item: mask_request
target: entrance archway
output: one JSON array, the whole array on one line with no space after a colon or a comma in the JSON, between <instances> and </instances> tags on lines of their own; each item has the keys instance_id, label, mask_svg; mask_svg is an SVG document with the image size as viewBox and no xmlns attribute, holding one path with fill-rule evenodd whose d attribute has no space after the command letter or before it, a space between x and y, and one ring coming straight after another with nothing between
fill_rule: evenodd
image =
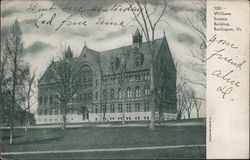
<instances>
[{"instance_id":1,"label":"entrance archway","mask_svg":"<svg viewBox=\"0 0 250 160\"><path fill-rule=\"evenodd\" d=\"M82 120L89 120L89 114L88 107L86 106L82 106L81 108Z\"/></svg>"}]
</instances>

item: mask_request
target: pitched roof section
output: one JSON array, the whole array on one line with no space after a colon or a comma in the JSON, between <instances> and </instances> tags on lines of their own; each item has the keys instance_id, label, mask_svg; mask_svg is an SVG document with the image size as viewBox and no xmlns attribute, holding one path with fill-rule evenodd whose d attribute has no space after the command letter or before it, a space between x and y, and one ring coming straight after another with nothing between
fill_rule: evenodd
<instances>
[{"instance_id":1,"label":"pitched roof section","mask_svg":"<svg viewBox=\"0 0 250 160\"><path fill-rule=\"evenodd\" d=\"M121 59L123 57L127 58L127 71L135 71L140 70L149 69L150 58L150 54L147 42L143 42L145 43L142 43L139 49L133 49L131 45L126 46L118 48L108 50L100 52L93 50L87 47L86 44L84 46L79 57L73 57L73 59L72 59L76 64L81 63L81 59L80 57L84 58L88 55L92 55L94 59L103 73L104 75L111 74L112 74L112 71L110 71L110 63L117 57ZM160 49L163 44L167 45L168 50L169 49L165 35L163 38L157 39L153 42L155 42L155 47L156 51L154 57L156 57ZM143 54L144 58L143 63L140 67L135 67L135 59L137 54ZM51 66L50 65L44 73L45 74L49 71ZM41 83L44 78L44 74L39 81ZM59 61L55 62L53 63L59 63L57 62Z\"/></svg>"},{"instance_id":2,"label":"pitched roof section","mask_svg":"<svg viewBox=\"0 0 250 160\"><path fill-rule=\"evenodd\" d=\"M104 51L100 52L101 58L101 64L103 71L104 74L109 74L111 73L107 73L109 69L106 66L105 68L108 59L109 62L112 58L113 57L121 57L125 55L128 59L127 70L132 71L145 69L149 69L150 58L150 54L147 42L143 42L145 43L142 43L139 49L133 49L131 45L126 46L109 50ZM138 53L142 53L144 56L144 61L143 65L139 68L136 68L134 64L135 60L135 58L134 56ZM156 49L155 56L157 55L160 48L165 38L155 39L155 45Z\"/></svg>"}]
</instances>

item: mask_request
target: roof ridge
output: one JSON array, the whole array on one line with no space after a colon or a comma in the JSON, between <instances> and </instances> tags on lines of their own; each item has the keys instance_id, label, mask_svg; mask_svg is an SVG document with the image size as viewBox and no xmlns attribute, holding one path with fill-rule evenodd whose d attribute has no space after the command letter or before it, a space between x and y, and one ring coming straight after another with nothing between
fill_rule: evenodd
<instances>
[{"instance_id":1,"label":"roof ridge","mask_svg":"<svg viewBox=\"0 0 250 160\"><path fill-rule=\"evenodd\" d=\"M120 47L107 50L101 51L99 52L101 53L110 51L114 50L128 47L132 46L132 44L130 45L128 45ZM158 38L153 41L161 40L162 39L163 41L164 37L160 38ZM148 42L146 41L147 42L142 42L142 45Z\"/></svg>"}]
</instances>

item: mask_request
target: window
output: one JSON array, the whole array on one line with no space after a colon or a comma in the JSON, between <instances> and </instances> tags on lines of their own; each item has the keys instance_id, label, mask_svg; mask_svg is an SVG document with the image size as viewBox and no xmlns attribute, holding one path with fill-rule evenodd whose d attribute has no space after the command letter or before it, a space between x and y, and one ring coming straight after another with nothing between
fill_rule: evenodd
<instances>
[{"instance_id":1,"label":"window","mask_svg":"<svg viewBox=\"0 0 250 160\"><path fill-rule=\"evenodd\" d=\"M92 86L92 78L89 78L88 81L88 85L91 86Z\"/></svg>"},{"instance_id":2,"label":"window","mask_svg":"<svg viewBox=\"0 0 250 160\"><path fill-rule=\"evenodd\" d=\"M149 110L149 102L144 102L144 112L148 112Z\"/></svg>"},{"instance_id":3,"label":"window","mask_svg":"<svg viewBox=\"0 0 250 160\"><path fill-rule=\"evenodd\" d=\"M118 90L118 99L122 99L122 92L120 87Z\"/></svg>"},{"instance_id":4,"label":"window","mask_svg":"<svg viewBox=\"0 0 250 160\"><path fill-rule=\"evenodd\" d=\"M48 113L47 109L44 110L44 115L47 115Z\"/></svg>"},{"instance_id":5,"label":"window","mask_svg":"<svg viewBox=\"0 0 250 160\"><path fill-rule=\"evenodd\" d=\"M135 112L140 112L140 103L135 103Z\"/></svg>"},{"instance_id":6,"label":"window","mask_svg":"<svg viewBox=\"0 0 250 160\"><path fill-rule=\"evenodd\" d=\"M115 69L118 69L120 66L121 61L120 58L116 57L115 58Z\"/></svg>"},{"instance_id":7,"label":"window","mask_svg":"<svg viewBox=\"0 0 250 160\"><path fill-rule=\"evenodd\" d=\"M104 88L103 93L103 98L106 99L107 97L107 92Z\"/></svg>"},{"instance_id":8,"label":"window","mask_svg":"<svg viewBox=\"0 0 250 160\"><path fill-rule=\"evenodd\" d=\"M53 95L50 95L49 98L49 104L53 104Z\"/></svg>"},{"instance_id":9,"label":"window","mask_svg":"<svg viewBox=\"0 0 250 160\"><path fill-rule=\"evenodd\" d=\"M118 104L118 112L121 113L123 112L123 108L122 104Z\"/></svg>"},{"instance_id":10,"label":"window","mask_svg":"<svg viewBox=\"0 0 250 160\"><path fill-rule=\"evenodd\" d=\"M98 80L96 78L96 87L98 84Z\"/></svg>"},{"instance_id":11,"label":"window","mask_svg":"<svg viewBox=\"0 0 250 160\"><path fill-rule=\"evenodd\" d=\"M39 97L39 103L40 105L43 104L43 97L41 97L43 96Z\"/></svg>"},{"instance_id":12,"label":"window","mask_svg":"<svg viewBox=\"0 0 250 160\"><path fill-rule=\"evenodd\" d=\"M103 113L106 113L106 109L107 107L105 103L103 106L102 104L102 109Z\"/></svg>"},{"instance_id":13,"label":"window","mask_svg":"<svg viewBox=\"0 0 250 160\"><path fill-rule=\"evenodd\" d=\"M132 96L131 92L131 88L129 86L127 89L127 98L131 98Z\"/></svg>"},{"instance_id":14,"label":"window","mask_svg":"<svg viewBox=\"0 0 250 160\"><path fill-rule=\"evenodd\" d=\"M139 57L136 57L135 62L135 66L138 67L139 67L140 63Z\"/></svg>"},{"instance_id":15,"label":"window","mask_svg":"<svg viewBox=\"0 0 250 160\"><path fill-rule=\"evenodd\" d=\"M98 107L96 106L95 111L96 115L98 112Z\"/></svg>"},{"instance_id":16,"label":"window","mask_svg":"<svg viewBox=\"0 0 250 160\"><path fill-rule=\"evenodd\" d=\"M98 97L98 92L96 92L95 94L95 98L97 101Z\"/></svg>"},{"instance_id":17,"label":"window","mask_svg":"<svg viewBox=\"0 0 250 160\"><path fill-rule=\"evenodd\" d=\"M59 95L57 94L55 94L55 99L58 103L59 99Z\"/></svg>"},{"instance_id":18,"label":"window","mask_svg":"<svg viewBox=\"0 0 250 160\"><path fill-rule=\"evenodd\" d=\"M88 99L91 100L92 98L92 93L88 93Z\"/></svg>"},{"instance_id":19,"label":"window","mask_svg":"<svg viewBox=\"0 0 250 160\"><path fill-rule=\"evenodd\" d=\"M114 99L114 89L111 89L111 99Z\"/></svg>"},{"instance_id":20,"label":"window","mask_svg":"<svg viewBox=\"0 0 250 160\"><path fill-rule=\"evenodd\" d=\"M145 73L144 75L144 79L147 80L151 79L150 78L149 73Z\"/></svg>"},{"instance_id":21,"label":"window","mask_svg":"<svg viewBox=\"0 0 250 160\"><path fill-rule=\"evenodd\" d=\"M129 82L132 82L133 81L133 77L130 73L129 78Z\"/></svg>"},{"instance_id":22,"label":"window","mask_svg":"<svg viewBox=\"0 0 250 160\"><path fill-rule=\"evenodd\" d=\"M140 97L140 87L137 86L136 89L135 95L136 97Z\"/></svg>"},{"instance_id":23,"label":"window","mask_svg":"<svg viewBox=\"0 0 250 160\"><path fill-rule=\"evenodd\" d=\"M111 104L110 107L110 113L115 113L115 109L114 104Z\"/></svg>"},{"instance_id":24,"label":"window","mask_svg":"<svg viewBox=\"0 0 250 160\"><path fill-rule=\"evenodd\" d=\"M114 117L110 117L110 120L114 120Z\"/></svg>"},{"instance_id":25,"label":"window","mask_svg":"<svg viewBox=\"0 0 250 160\"><path fill-rule=\"evenodd\" d=\"M85 78L83 78L83 81L84 87L87 83L87 79Z\"/></svg>"},{"instance_id":26,"label":"window","mask_svg":"<svg viewBox=\"0 0 250 160\"><path fill-rule=\"evenodd\" d=\"M131 103L127 103L126 106L126 112L131 112L132 111L131 108Z\"/></svg>"},{"instance_id":27,"label":"window","mask_svg":"<svg viewBox=\"0 0 250 160\"><path fill-rule=\"evenodd\" d=\"M44 104L47 104L47 100L48 100L47 96L44 96Z\"/></svg>"},{"instance_id":28,"label":"window","mask_svg":"<svg viewBox=\"0 0 250 160\"><path fill-rule=\"evenodd\" d=\"M89 94L85 93L83 95L83 99L86 100L88 95Z\"/></svg>"},{"instance_id":29,"label":"window","mask_svg":"<svg viewBox=\"0 0 250 160\"><path fill-rule=\"evenodd\" d=\"M135 80L138 81L140 81L140 74L136 74L135 76Z\"/></svg>"},{"instance_id":30,"label":"window","mask_svg":"<svg viewBox=\"0 0 250 160\"><path fill-rule=\"evenodd\" d=\"M149 87L145 87L145 95L149 95Z\"/></svg>"},{"instance_id":31,"label":"window","mask_svg":"<svg viewBox=\"0 0 250 160\"><path fill-rule=\"evenodd\" d=\"M59 110L55 109L54 114L57 115L58 115L58 111Z\"/></svg>"},{"instance_id":32,"label":"window","mask_svg":"<svg viewBox=\"0 0 250 160\"><path fill-rule=\"evenodd\" d=\"M42 110L38 110L38 115L42 115Z\"/></svg>"}]
</instances>

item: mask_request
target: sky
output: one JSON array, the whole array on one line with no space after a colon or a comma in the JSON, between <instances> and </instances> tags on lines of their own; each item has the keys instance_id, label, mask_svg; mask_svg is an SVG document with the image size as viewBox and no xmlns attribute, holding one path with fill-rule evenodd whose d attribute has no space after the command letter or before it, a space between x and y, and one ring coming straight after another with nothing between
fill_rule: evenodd
<instances>
[{"instance_id":1,"label":"sky","mask_svg":"<svg viewBox=\"0 0 250 160\"><path fill-rule=\"evenodd\" d=\"M132 44L132 35L139 26L133 18L133 13L128 8L128 4L123 1L105 0L106 1L88 0L81 1L77 0L71 1L64 1L52 0L50 1L1 1L1 40L5 40L8 35L8 30L16 18L20 23L25 52L24 55L24 60L31 65L32 69L37 68L36 72L37 78L41 77L50 62L60 51L60 47L70 46L75 57L79 55L85 43L90 48L97 51L102 51L120 47ZM189 66L190 62L195 62L199 63L197 59L192 56L190 49L198 49L201 42L199 38L191 27L186 22L186 17L195 18L197 13L196 9L191 1L174 1L167 1L168 7L161 20L156 28L155 33L155 38L162 38L165 32L172 55L175 61L182 66L180 71L180 75L192 80L197 81L204 79L200 74L194 71ZM161 12L163 6L155 3L157 1L148 1L148 7L152 21L156 21ZM192 85L201 98L205 98L205 89L197 85ZM100 25L101 21L117 23L117 25ZM205 117L205 103L202 103L201 116ZM32 112L36 114L37 102L32 107ZM132 7L137 14L138 7L134 5ZM192 116L195 117L196 113L194 109ZM158 8L154 9L156 4Z\"/></svg>"}]
</instances>

